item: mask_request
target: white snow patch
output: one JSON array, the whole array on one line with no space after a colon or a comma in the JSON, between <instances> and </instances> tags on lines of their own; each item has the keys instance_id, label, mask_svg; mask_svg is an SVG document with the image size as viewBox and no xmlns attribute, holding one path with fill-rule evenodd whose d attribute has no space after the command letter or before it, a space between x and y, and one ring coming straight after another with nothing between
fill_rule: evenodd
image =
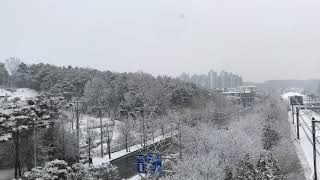
<instances>
[{"instance_id":1,"label":"white snow patch","mask_svg":"<svg viewBox=\"0 0 320 180\"><path fill-rule=\"evenodd\" d=\"M85 146L85 143L87 135L87 127L95 127L94 129L90 129L96 132L98 134L100 134L100 118L95 117L84 114L81 119L80 124L81 133L83 138L81 139L80 146ZM120 138L121 134L121 130L120 128L123 123L123 122L116 120L113 122L115 123L113 128L111 145L112 145ZM112 123L111 119L106 117L103 117L102 120L102 125L109 124L111 125ZM97 143L100 142L100 138L96 138L95 142ZM93 150L94 152L94 149Z\"/></svg>"},{"instance_id":2,"label":"white snow patch","mask_svg":"<svg viewBox=\"0 0 320 180\"><path fill-rule=\"evenodd\" d=\"M5 134L0 136L0 143L2 141L6 141L12 138L12 134L10 132L9 134Z\"/></svg>"},{"instance_id":3,"label":"white snow patch","mask_svg":"<svg viewBox=\"0 0 320 180\"><path fill-rule=\"evenodd\" d=\"M0 96L4 97L8 97L8 100L11 100L15 98L21 98L19 99L24 100L35 97L38 95L38 92L35 91L31 89L27 88L19 88L17 89L16 89L12 91L10 91L6 89L0 89Z\"/></svg>"},{"instance_id":4,"label":"white snow patch","mask_svg":"<svg viewBox=\"0 0 320 180\"><path fill-rule=\"evenodd\" d=\"M143 179L141 176L145 177L144 173L143 175L138 175L138 174L128 179L129 180L139 180Z\"/></svg>"},{"instance_id":5,"label":"white snow patch","mask_svg":"<svg viewBox=\"0 0 320 180\"><path fill-rule=\"evenodd\" d=\"M285 100L288 100L289 97L294 96L304 96L302 97L306 96L302 94L297 92L288 92L280 96Z\"/></svg>"}]
</instances>

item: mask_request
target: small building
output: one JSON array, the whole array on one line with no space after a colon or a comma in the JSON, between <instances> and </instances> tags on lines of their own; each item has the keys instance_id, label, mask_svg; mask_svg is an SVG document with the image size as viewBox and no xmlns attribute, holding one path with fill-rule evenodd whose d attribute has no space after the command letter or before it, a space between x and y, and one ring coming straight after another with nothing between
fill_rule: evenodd
<instances>
[{"instance_id":1,"label":"small building","mask_svg":"<svg viewBox=\"0 0 320 180\"><path fill-rule=\"evenodd\" d=\"M256 86L241 86L237 88L228 89L227 91L223 92L223 95L228 99L235 103L244 105L245 106L250 106L254 104L255 96L256 88L257 90Z\"/></svg>"},{"instance_id":2,"label":"small building","mask_svg":"<svg viewBox=\"0 0 320 180\"><path fill-rule=\"evenodd\" d=\"M290 105L303 105L304 103L303 97L302 96L294 95L296 96L291 96L289 97Z\"/></svg>"},{"instance_id":3,"label":"small building","mask_svg":"<svg viewBox=\"0 0 320 180\"><path fill-rule=\"evenodd\" d=\"M255 96L255 92L253 91L249 92L240 93L240 95L241 103L245 106L250 106L254 104Z\"/></svg>"}]
</instances>

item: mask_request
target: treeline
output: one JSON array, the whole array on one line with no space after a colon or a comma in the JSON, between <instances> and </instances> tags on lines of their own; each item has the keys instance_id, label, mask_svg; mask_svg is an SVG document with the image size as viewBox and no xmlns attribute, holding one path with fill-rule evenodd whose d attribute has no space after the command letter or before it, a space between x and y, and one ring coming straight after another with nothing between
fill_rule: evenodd
<instances>
[{"instance_id":1,"label":"treeline","mask_svg":"<svg viewBox=\"0 0 320 180\"><path fill-rule=\"evenodd\" d=\"M214 95L208 91L197 87L191 83L186 83L179 80L164 76L155 77L149 74L141 72L133 73L119 73L107 71L99 71L94 69L73 67L60 67L41 63L28 65L22 62L17 65L15 72L7 73L11 70L6 71L4 63L0 64L0 73L7 74L11 86L31 88L40 92L45 92L50 95L64 96L66 100L77 99L81 99L87 102L88 107L93 107L98 104L105 106L112 115L117 116L122 115L127 116L143 112L144 107L148 107L153 106L156 114L161 115L166 114L167 109L179 109L185 107L198 107L214 97ZM5 62L9 64L10 60ZM4 79L2 82L6 82Z\"/></svg>"},{"instance_id":2,"label":"treeline","mask_svg":"<svg viewBox=\"0 0 320 180\"><path fill-rule=\"evenodd\" d=\"M179 126L180 122L180 114L183 114L185 109L192 109L193 115L186 123L193 127L196 123L204 115L196 113L202 109L207 109L211 111L226 111L229 107L223 97L210 92L191 83L186 83L179 80L164 76L155 77L149 74L140 72L134 73L118 73L107 71L100 71L86 68L70 67L60 67L42 63L28 65L20 62L16 59L7 60L2 72L9 75L2 85L10 87L29 88L36 90L50 97L63 97L68 102L79 100L85 102L84 113L96 113L97 105L105 109L104 115L108 114L114 118L118 118L126 123L129 119L135 121L135 127L127 126L123 128L126 143L131 135L137 132L141 134L141 142L145 142L155 135L142 130L145 128L154 132L161 129L162 134L170 129L169 124L174 128ZM59 117L53 119L54 125L42 130L37 129L37 165L42 165L49 161L56 159L64 159L70 166L79 160L76 142L75 133L73 129L73 119L68 112L76 109L68 107L73 103L68 103L60 107ZM12 161L23 154L28 154L28 156L21 156L20 160L22 169L30 170L34 164L30 158L34 158L32 144L24 143L32 141L32 131L34 127L30 127L25 132L24 141L16 145L16 147L24 146L23 152L19 147L14 159L10 159L4 158L3 161L8 161L7 165L11 167L14 163L20 170L20 166ZM216 123L216 117L212 116L208 121ZM13 141L9 139L6 143L7 146ZM11 150L14 148L14 144L6 149ZM72 128L65 129L72 123ZM66 106L71 109L65 110ZM35 124L34 120L29 123ZM9 115L7 120L10 121ZM12 65L9 69L9 64Z\"/></svg>"},{"instance_id":3,"label":"treeline","mask_svg":"<svg viewBox=\"0 0 320 180\"><path fill-rule=\"evenodd\" d=\"M79 97L83 96L84 88L89 80L91 80L96 72L96 70L83 68L73 67L70 66L66 67L60 67L52 65L46 64L41 63L28 65L22 62L18 67L16 77L14 81L16 87L25 87L30 88L36 90L40 92L42 91L54 95L63 95L67 99L71 99L71 97Z\"/></svg>"}]
</instances>

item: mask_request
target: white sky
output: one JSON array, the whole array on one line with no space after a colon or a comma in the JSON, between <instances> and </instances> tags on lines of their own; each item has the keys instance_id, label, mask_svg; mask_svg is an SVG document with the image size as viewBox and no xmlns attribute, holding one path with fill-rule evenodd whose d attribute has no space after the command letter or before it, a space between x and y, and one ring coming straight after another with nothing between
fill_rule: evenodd
<instances>
[{"instance_id":1,"label":"white sky","mask_svg":"<svg viewBox=\"0 0 320 180\"><path fill-rule=\"evenodd\" d=\"M12 56L21 58L25 62L32 63L45 62L58 65L74 65L121 72L141 70L155 75L164 74L174 76L178 75L182 72L197 73L206 73L210 68L218 71L225 70L240 74L247 81L262 81L270 79L279 79L294 78L299 79L320 78L320 0L314 0L99 0L92 1L86 0L21 0L0 0L0 61Z\"/></svg>"}]
</instances>

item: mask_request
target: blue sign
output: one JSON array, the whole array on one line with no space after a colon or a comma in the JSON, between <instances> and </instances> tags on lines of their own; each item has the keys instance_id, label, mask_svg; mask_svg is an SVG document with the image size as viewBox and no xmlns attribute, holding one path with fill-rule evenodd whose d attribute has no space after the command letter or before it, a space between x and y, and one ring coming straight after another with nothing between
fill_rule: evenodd
<instances>
[{"instance_id":1,"label":"blue sign","mask_svg":"<svg viewBox=\"0 0 320 180\"><path fill-rule=\"evenodd\" d=\"M137 172L140 173L144 173L145 171L145 160L144 155L138 155L136 156Z\"/></svg>"},{"instance_id":2,"label":"blue sign","mask_svg":"<svg viewBox=\"0 0 320 180\"><path fill-rule=\"evenodd\" d=\"M158 154L159 155L149 154L147 156L147 160L148 166L150 170L151 173L153 174L159 172L161 172L162 163L161 158L162 157Z\"/></svg>"},{"instance_id":3,"label":"blue sign","mask_svg":"<svg viewBox=\"0 0 320 180\"><path fill-rule=\"evenodd\" d=\"M136 156L137 166L137 172L140 173L144 173L147 168L147 171L151 173L152 174L157 173L161 173L162 169L162 162L161 157L159 154L155 155L155 154L148 153L146 157L143 155L138 155Z\"/></svg>"},{"instance_id":4,"label":"blue sign","mask_svg":"<svg viewBox=\"0 0 320 180\"><path fill-rule=\"evenodd\" d=\"M161 156L158 154L156 157L155 166L156 164L156 170L154 171L159 172L161 173L162 167L162 163Z\"/></svg>"},{"instance_id":5,"label":"blue sign","mask_svg":"<svg viewBox=\"0 0 320 180\"><path fill-rule=\"evenodd\" d=\"M153 159L153 154L149 153L148 154L146 157L147 164L148 163L152 163Z\"/></svg>"},{"instance_id":6,"label":"blue sign","mask_svg":"<svg viewBox=\"0 0 320 180\"><path fill-rule=\"evenodd\" d=\"M162 163L161 158L162 157L158 154L159 155L156 155L154 160L153 165L151 170L155 172L161 172Z\"/></svg>"}]
</instances>

